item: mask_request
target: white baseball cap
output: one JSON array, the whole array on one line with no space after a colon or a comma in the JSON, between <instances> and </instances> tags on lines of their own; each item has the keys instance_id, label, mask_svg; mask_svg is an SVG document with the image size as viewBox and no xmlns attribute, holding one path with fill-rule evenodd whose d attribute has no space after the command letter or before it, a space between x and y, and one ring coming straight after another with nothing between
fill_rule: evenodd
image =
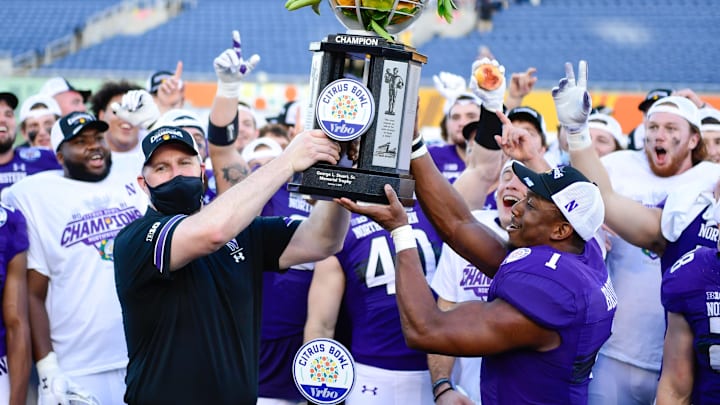
<instances>
[{"instance_id":1,"label":"white baseball cap","mask_svg":"<svg viewBox=\"0 0 720 405\"><path fill-rule=\"evenodd\" d=\"M706 107L699 110L699 114L701 122L701 128L700 126L701 133L708 131L716 131L720 132L720 111L715 109L711 107Z\"/></svg>"},{"instance_id":2,"label":"white baseball cap","mask_svg":"<svg viewBox=\"0 0 720 405\"><path fill-rule=\"evenodd\" d=\"M173 109L168 111L159 118L157 126L191 127L199 129L206 136L206 129L198 117L194 112L184 109Z\"/></svg>"},{"instance_id":3,"label":"white baseball cap","mask_svg":"<svg viewBox=\"0 0 720 405\"><path fill-rule=\"evenodd\" d=\"M599 188L576 169L569 166L560 166L542 173L535 172L516 161L512 166L514 172L523 183L533 192L554 203L576 232L586 241L592 239L604 221L604 205Z\"/></svg>"},{"instance_id":4,"label":"white baseball cap","mask_svg":"<svg viewBox=\"0 0 720 405\"><path fill-rule=\"evenodd\" d=\"M701 125L701 121L698 113L698 109L696 105L686 97L676 96L669 96L667 97L661 98L651 106L647 113L648 119L653 114L657 112L665 112L677 115L685 119L686 120L699 131Z\"/></svg>"},{"instance_id":5,"label":"white baseball cap","mask_svg":"<svg viewBox=\"0 0 720 405\"><path fill-rule=\"evenodd\" d=\"M281 146L273 139L266 137L260 137L262 138L257 138L249 143L244 147L241 155L245 162L251 162L252 160L270 157L274 158L280 155L283 151ZM264 145L268 149L255 150Z\"/></svg>"},{"instance_id":6,"label":"white baseball cap","mask_svg":"<svg viewBox=\"0 0 720 405\"><path fill-rule=\"evenodd\" d=\"M40 93L52 96L68 91L74 91L79 93L82 97L84 102L88 102L87 101L91 94L91 91L87 90L80 90L75 88L65 79L61 77L53 77L55 78L48 79L41 88Z\"/></svg>"},{"instance_id":7,"label":"white baseball cap","mask_svg":"<svg viewBox=\"0 0 720 405\"><path fill-rule=\"evenodd\" d=\"M469 92L463 92L454 99L446 99L443 108L444 115L448 115L454 106L460 104L460 105L473 104L480 106L482 105L482 100L477 96L473 93Z\"/></svg>"},{"instance_id":8,"label":"white baseball cap","mask_svg":"<svg viewBox=\"0 0 720 405\"><path fill-rule=\"evenodd\" d=\"M589 128L593 128L603 130L611 134L623 149L627 147L627 138L623 135L621 126L616 119L609 115L601 113L593 113L588 118L588 124Z\"/></svg>"},{"instance_id":9,"label":"white baseball cap","mask_svg":"<svg viewBox=\"0 0 720 405\"><path fill-rule=\"evenodd\" d=\"M98 120L91 114L84 112L73 112L55 121L51 131L51 142L53 150L57 152L62 144L62 143L75 137L81 134L81 132L88 128L97 130L101 132L107 131L109 127L106 121Z\"/></svg>"},{"instance_id":10,"label":"white baseball cap","mask_svg":"<svg viewBox=\"0 0 720 405\"><path fill-rule=\"evenodd\" d=\"M32 118L52 114L59 118L62 114L58 104L53 97L45 94L37 94L29 97L22 103L19 115L19 120L22 124L27 118Z\"/></svg>"}]
</instances>

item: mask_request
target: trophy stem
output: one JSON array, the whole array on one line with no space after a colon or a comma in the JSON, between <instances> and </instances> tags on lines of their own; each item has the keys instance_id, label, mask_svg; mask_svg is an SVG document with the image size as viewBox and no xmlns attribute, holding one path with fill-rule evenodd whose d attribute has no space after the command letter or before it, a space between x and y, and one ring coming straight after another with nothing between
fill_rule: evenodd
<instances>
[{"instance_id":1,"label":"trophy stem","mask_svg":"<svg viewBox=\"0 0 720 405\"><path fill-rule=\"evenodd\" d=\"M355 29L347 29L346 34L350 35L354 35L369 36L376 37L379 36L375 33L371 31Z\"/></svg>"}]
</instances>

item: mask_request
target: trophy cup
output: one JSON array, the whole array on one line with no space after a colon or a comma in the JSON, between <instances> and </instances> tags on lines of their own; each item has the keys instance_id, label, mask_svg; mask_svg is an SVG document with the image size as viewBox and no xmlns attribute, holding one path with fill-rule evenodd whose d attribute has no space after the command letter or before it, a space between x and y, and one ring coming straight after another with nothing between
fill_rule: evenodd
<instances>
[{"instance_id":1,"label":"trophy cup","mask_svg":"<svg viewBox=\"0 0 720 405\"><path fill-rule=\"evenodd\" d=\"M410 206L414 203L414 180L409 173L411 146L415 126L421 66L428 60L413 48L394 41L391 36L408 27L423 10L425 0L328 0L335 14L348 31L344 34L330 35L321 41L311 43L310 48L313 54L307 103L304 107L304 129L322 129L327 136L339 142L342 149L342 160L337 164L318 163L304 171L296 174L288 185L288 190L321 199L345 197L359 201L378 203L388 203L383 187L386 183L392 186L403 205Z\"/></svg>"}]
</instances>

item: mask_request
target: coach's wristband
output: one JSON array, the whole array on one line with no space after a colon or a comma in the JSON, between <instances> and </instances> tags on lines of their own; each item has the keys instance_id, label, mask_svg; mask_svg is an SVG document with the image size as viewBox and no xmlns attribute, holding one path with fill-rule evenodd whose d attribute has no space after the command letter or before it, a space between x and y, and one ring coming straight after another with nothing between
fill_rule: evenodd
<instances>
[{"instance_id":1,"label":"coach's wristband","mask_svg":"<svg viewBox=\"0 0 720 405\"><path fill-rule=\"evenodd\" d=\"M236 114L231 124L225 127L219 127L215 125L209 120L208 123L208 134L207 138L209 143L218 146L227 146L233 144L237 136L237 130L239 122L238 114Z\"/></svg>"},{"instance_id":2,"label":"coach's wristband","mask_svg":"<svg viewBox=\"0 0 720 405\"><path fill-rule=\"evenodd\" d=\"M391 235L395 248L395 252L398 253L403 250L410 249L418 247L417 246L412 227L409 225L403 225L391 231Z\"/></svg>"}]
</instances>

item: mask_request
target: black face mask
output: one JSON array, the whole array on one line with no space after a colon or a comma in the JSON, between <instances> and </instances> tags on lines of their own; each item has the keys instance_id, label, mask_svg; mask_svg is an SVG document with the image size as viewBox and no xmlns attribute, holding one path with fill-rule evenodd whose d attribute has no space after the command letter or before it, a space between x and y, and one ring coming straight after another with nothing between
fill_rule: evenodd
<instances>
[{"instance_id":1,"label":"black face mask","mask_svg":"<svg viewBox=\"0 0 720 405\"><path fill-rule=\"evenodd\" d=\"M188 215L192 214L201 208L202 197L204 192L204 186L202 177L191 177L179 175L168 181L156 187L152 187L146 184L150 192L150 199L154 207L160 212L167 215L183 214Z\"/></svg>"}]
</instances>

